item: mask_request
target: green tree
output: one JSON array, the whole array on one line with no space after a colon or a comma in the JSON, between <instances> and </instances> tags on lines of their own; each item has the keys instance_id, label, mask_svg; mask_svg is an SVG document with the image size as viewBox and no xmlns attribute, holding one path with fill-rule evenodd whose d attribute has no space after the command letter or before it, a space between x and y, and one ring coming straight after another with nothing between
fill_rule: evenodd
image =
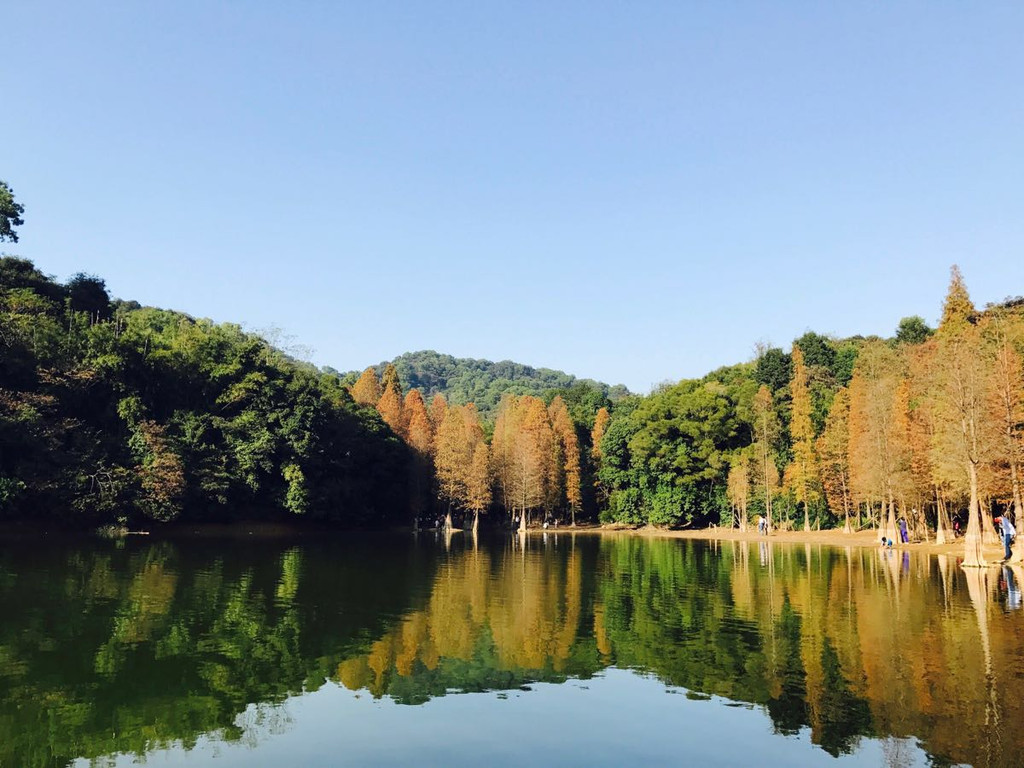
<instances>
[{"instance_id":1,"label":"green tree","mask_svg":"<svg viewBox=\"0 0 1024 768\"><path fill-rule=\"evenodd\" d=\"M782 349L772 347L759 350L757 357L754 377L757 382L768 387L773 393L777 392L787 386L792 377L792 360L790 355L784 353Z\"/></svg>"},{"instance_id":2,"label":"green tree","mask_svg":"<svg viewBox=\"0 0 1024 768\"><path fill-rule=\"evenodd\" d=\"M729 466L729 452L740 444L734 402L728 397L726 388L719 383L688 380L644 398L625 419L613 419L602 441L603 459L599 476L609 489L610 514L621 522L646 522L656 525L673 525L698 522L719 522L723 511L727 511L726 482Z\"/></svg>"},{"instance_id":3,"label":"green tree","mask_svg":"<svg viewBox=\"0 0 1024 768\"><path fill-rule=\"evenodd\" d=\"M16 202L13 191L4 180L0 180L0 242L7 240L11 242L18 242L18 236L14 228L25 224L21 217L24 212L24 206Z\"/></svg>"},{"instance_id":4,"label":"green tree","mask_svg":"<svg viewBox=\"0 0 1024 768\"><path fill-rule=\"evenodd\" d=\"M895 338L896 343L901 344L913 345L920 344L927 340L934 332L925 322L920 316L908 316L901 319L897 328Z\"/></svg>"},{"instance_id":5,"label":"green tree","mask_svg":"<svg viewBox=\"0 0 1024 768\"><path fill-rule=\"evenodd\" d=\"M80 272L70 279L66 284L70 306L73 311L86 313L92 320L96 321L109 319L112 311L109 294L106 289L105 281L98 277Z\"/></svg>"}]
</instances>

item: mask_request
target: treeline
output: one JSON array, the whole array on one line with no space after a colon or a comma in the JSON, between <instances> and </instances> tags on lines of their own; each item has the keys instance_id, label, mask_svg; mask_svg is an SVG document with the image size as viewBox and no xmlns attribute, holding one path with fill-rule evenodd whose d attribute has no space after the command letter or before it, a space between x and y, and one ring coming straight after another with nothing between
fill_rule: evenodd
<instances>
[{"instance_id":1,"label":"treeline","mask_svg":"<svg viewBox=\"0 0 1024 768\"><path fill-rule=\"evenodd\" d=\"M790 351L761 349L755 362L718 370L700 380L686 381L617 407L601 445L597 487L608 496L607 518L629 523L746 525L753 515L766 515L770 525L851 526L871 520L895 538L896 519L903 516L918 537L949 537L954 519L964 528L969 543L967 561L980 560L980 536L992 528L982 523L982 511L1019 515L1021 508L1021 471L1024 454L1024 299L1011 299L980 312L973 306L958 268L954 268L939 327L933 331L918 317L903 319L894 339L856 338L837 341L810 332L795 341Z\"/></svg>"},{"instance_id":2,"label":"treeline","mask_svg":"<svg viewBox=\"0 0 1024 768\"><path fill-rule=\"evenodd\" d=\"M550 392L578 388L595 391L614 402L620 400L631 394L622 384L612 386L588 379L580 379L561 371L533 367L510 361L494 362L487 360L454 357L429 350L403 354L391 361L385 361L374 367L381 372L389 365L393 365L405 387L418 390L427 402L440 393L450 405L473 403L483 420L494 421L501 399L507 394L530 395L550 400ZM359 377L359 372L351 372L344 375L343 381L351 386Z\"/></svg>"},{"instance_id":3,"label":"treeline","mask_svg":"<svg viewBox=\"0 0 1024 768\"><path fill-rule=\"evenodd\" d=\"M565 390L548 390L544 396L505 394L493 422L484 422L474 404L450 405L442 394L435 394L428 407L420 390L412 387L404 394L396 366L388 363L379 379L373 367L367 368L349 389L355 402L376 408L384 422L405 441L414 454L409 480L409 511L413 525L454 527L453 513L476 531L480 514L498 506L507 513L509 522L525 530L533 516L542 516L544 521L574 523L580 513L592 518L597 515L592 444L599 443L612 404L600 386L580 384Z\"/></svg>"},{"instance_id":4,"label":"treeline","mask_svg":"<svg viewBox=\"0 0 1024 768\"><path fill-rule=\"evenodd\" d=\"M302 518L356 526L387 524L403 509L411 453L371 409L358 408L337 377L291 359L262 339L233 325L194 319L180 313L111 300L102 279L80 273L64 285L41 273L26 259L0 257L0 517L130 526L139 521L215 521Z\"/></svg>"},{"instance_id":5,"label":"treeline","mask_svg":"<svg viewBox=\"0 0 1024 768\"><path fill-rule=\"evenodd\" d=\"M744 527L762 514L770 527L878 527L895 540L897 519L905 519L913 537L947 539L957 525L970 543L968 561L979 561L982 536L993 534L981 512L1019 514L1024 453L1024 300L1009 300L979 312L971 302L959 271L955 267L938 330L916 317L904 318L892 339L856 337L838 340L808 331L788 350L763 347L752 362L719 369L700 379L682 381L645 396L612 400L601 386L579 384L567 390L549 390L541 397L506 393L489 421L471 403L452 407L437 393L428 407L419 388L404 389L397 366L388 363L381 379L368 367L350 387L354 400L375 408L416 455L410 482L412 518L452 525L452 511L476 518L491 508L504 510L510 523L525 527L532 520L574 523L580 518L631 525Z\"/></svg>"},{"instance_id":6,"label":"treeline","mask_svg":"<svg viewBox=\"0 0 1024 768\"><path fill-rule=\"evenodd\" d=\"M455 404L402 382L398 365L366 370L347 387L338 374L301 363L239 328L109 298L103 280L82 273L60 284L21 258L0 258L0 517L60 519L85 525L146 520L310 519L352 525L475 525L482 513L502 511L507 525L571 524L581 520L669 526L746 525L763 514L771 526L838 527L879 526L894 539L896 519L906 518L913 536L946 539L955 525L967 532L968 562L979 561L982 536L991 534L982 512L1020 514L1024 441L1024 300L1008 300L978 312L955 268L938 329L907 317L891 339L857 337L839 340L807 332L790 349L762 348L754 360L664 387L646 397L624 396L603 384L572 379L536 394L506 392L490 416L470 401Z\"/></svg>"}]
</instances>

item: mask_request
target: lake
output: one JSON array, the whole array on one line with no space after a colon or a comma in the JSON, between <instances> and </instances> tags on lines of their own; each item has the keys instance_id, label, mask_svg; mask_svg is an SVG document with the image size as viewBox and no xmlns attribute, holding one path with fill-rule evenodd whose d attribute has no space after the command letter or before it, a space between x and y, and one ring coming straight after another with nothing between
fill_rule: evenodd
<instances>
[{"instance_id":1,"label":"lake","mask_svg":"<svg viewBox=\"0 0 1024 768\"><path fill-rule=\"evenodd\" d=\"M615 765L1020 765L1024 747L1024 634L1020 568L964 571L950 558L872 549L664 539L566 532L515 536L341 534L282 537L131 537L121 541L3 539L0 573L0 766L133 765L143 756L149 765Z\"/></svg>"}]
</instances>

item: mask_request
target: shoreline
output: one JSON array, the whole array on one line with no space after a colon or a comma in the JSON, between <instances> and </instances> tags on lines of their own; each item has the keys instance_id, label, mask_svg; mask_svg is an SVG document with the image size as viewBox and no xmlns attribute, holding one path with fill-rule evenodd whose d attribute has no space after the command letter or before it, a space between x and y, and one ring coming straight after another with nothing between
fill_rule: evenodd
<instances>
[{"instance_id":1,"label":"shoreline","mask_svg":"<svg viewBox=\"0 0 1024 768\"><path fill-rule=\"evenodd\" d=\"M769 536L759 535L755 529L744 531L735 528L665 529L654 527L633 528L622 526L607 525L603 526L580 526L573 528L567 526L544 531L540 529L531 528L529 533L582 533L606 535L627 535L651 538L691 539L713 541L769 542L773 543L822 545L840 547L881 548L879 541L882 534L873 530L862 530L847 534L838 529L803 531L775 531ZM964 553L964 543L962 538L940 545L932 541L926 542L894 543L890 550L916 552L931 555L951 555L961 559ZM984 547L984 556L989 566L1001 564L1003 553L1002 544L991 544ZM1014 557L1020 557L1022 551L1019 544L1014 546Z\"/></svg>"},{"instance_id":2,"label":"shoreline","mask_svg":"<svg viewBox=\"0 0 1024 768\"><path fill-rule=\"evenodd\" d=\"M841 529L773 531L768 537L759 535L754 527L745 531L734 528L667 529L652 526L634 527L611 524L602 525L585 523L575 527L567 526L545 529L530 526L527 534L571 534L652 538L690 539L710 541L766 542L788 544L808 544L840 547L879 548L880 533L875 530L863 530L845 534ZM232 523L171 524L166 527L157 526L150 530L128 532L131 538L152 534L154 539L169 538L251 538L258 539L295 538L313 535L362 533L412 533L412 527L376 529L355 529L337 528L327 525L300 525L286 522L240 521ZM4 521L0 526L0 539L74 539L81 536L96 537L95 530L63 527L24 522ZM931 541L892 544L892 550L951 556L962 559L964 552L963 539L955 539L941 546ZM990 544L982 549L989 567L1002 562L1003 549L1001 544ZM1024 552L1023 542L1015 546L1014 561L1019 563ZM507 534L510 529L482 527L480 533L486 535L500 531ZM452 531L472 535L469 529ZM428 533L435 529L421 529L421 533Z\"/></svg>"}]
</instances>

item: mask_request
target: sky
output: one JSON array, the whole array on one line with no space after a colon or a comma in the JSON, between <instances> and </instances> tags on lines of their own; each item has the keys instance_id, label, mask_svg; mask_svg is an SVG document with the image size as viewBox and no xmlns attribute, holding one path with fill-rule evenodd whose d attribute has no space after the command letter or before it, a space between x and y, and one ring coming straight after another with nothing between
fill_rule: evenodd
<instances>
[{"instance_id":1,"label":"sky","mask_svg":"<svg viewBox=\"0 0 1024 768\"><path fill-rule=\"evenodd\" d=\"M5 72L0 114L0 174L26 209L19 243L0 246L62 280L82 271L103 277L112 295L258 329L278 329L284 344L307 348L314 363L350 371L418 349L554 368L638 390L750 359L757 341L787 347L804 332L892 335L900 318L916 314L936 323L953 263L959 264L978 306L1024 292L1024 3L605 2L79 2L10 3L2 10Z\"/></svg>"}]
</instances>

